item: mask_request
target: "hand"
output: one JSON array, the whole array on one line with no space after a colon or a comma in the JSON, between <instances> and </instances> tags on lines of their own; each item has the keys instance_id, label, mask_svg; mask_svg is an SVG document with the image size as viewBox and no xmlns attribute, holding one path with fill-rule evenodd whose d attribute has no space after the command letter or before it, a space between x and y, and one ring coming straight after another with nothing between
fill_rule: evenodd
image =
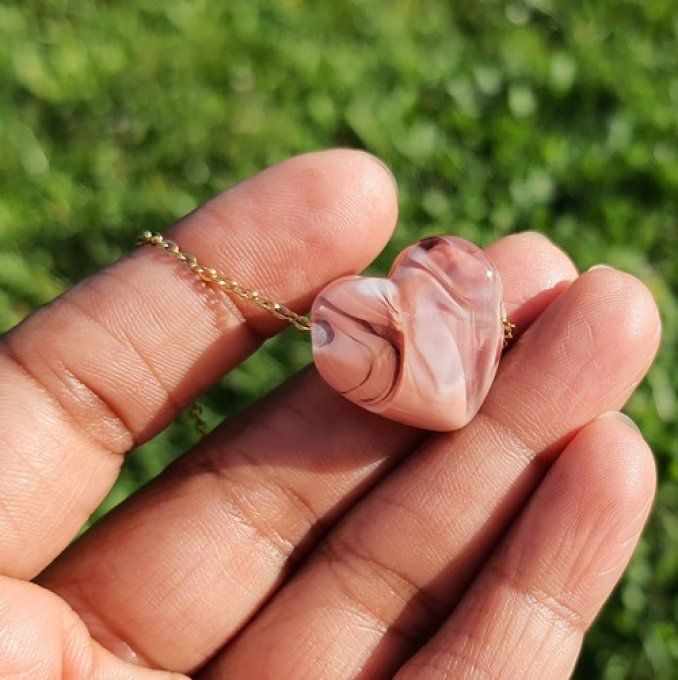
<instances>
[{"instance_id":1,"label":"hand","mask_svg":"<svg viewBox=\"0 0 678 680\"><path fill-rule=\"evenodd\" d=\"M235 366L282 325L259 308L229 301L152 248L141 248L39 311L2 339L0 370L0 671L2 677L134 678L175 677L172 671L213 678L401 678L564 678L572 671L584 634L627 564L650 507L655 484L653 458L640 434L614 410L621 407L645 373L658 346L659 320L651 295L634 277L607 268L578 276L568 257L542 236L526 233L505 237L486 249L504 279L506 308L522 335L503 359L495 383L479 415L463 431L429 435L366 413L336 395L310 368L252 408L232 419L66 549L114 481L126 452L158 432L222 374ZM273 167L216 198L177 224L169 234L192 252L298 310L307 309L315 293L334 277L366 267L389 239L396 220L396 196L391 178L373 158L360 152L334 151L303 156Z\"/></svg>"}]
</instances>

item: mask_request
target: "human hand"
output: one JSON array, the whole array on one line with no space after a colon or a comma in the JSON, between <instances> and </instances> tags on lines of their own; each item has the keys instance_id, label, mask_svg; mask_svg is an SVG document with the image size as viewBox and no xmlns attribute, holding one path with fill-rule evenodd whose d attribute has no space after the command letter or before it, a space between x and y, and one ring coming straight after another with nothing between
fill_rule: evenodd
<instances>
[{"instance_id":1,"label":"human hand","mask_svg":"<svg viewBox=\"0 0 678 680\"><path fill-rule=\"evenodd\" d=\"M465 429L449 434L423 433L365 412L336 395L311 368L227 423L66 549L114 481L126 451L157 433L221 375L239 363L282 324L259 309L235 304L149 248L138 250L39 311L1 339L0 364L0 671L2 677L136 678L171 677L183 673L211 678L471 678L562 678L571 673L586 629L621 575L649 511L655 486L653 458L641 435L613 410L620 408L646 372L658 345L659 321L652 297L635 278L608 268L577 275L568 257L542 236L526 233L504 237L486 250L504 280L506 307L521 336L502 360L497 378L479 414ZM337 276L365 268L387 241L396 221L396 197L391 177L367 154L343 150L310 154L282 163L224 193L176 225L170 233L188 250L298 310L306 310L318 289Z\"/></svg>"}]
</instances>

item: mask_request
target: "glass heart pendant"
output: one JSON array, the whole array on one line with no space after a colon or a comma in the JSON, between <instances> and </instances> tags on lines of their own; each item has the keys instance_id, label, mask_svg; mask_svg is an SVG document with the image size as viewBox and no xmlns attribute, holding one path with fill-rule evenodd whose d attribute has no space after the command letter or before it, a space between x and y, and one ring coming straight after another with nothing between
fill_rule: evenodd
<instances>
[{"instance_id":1,"label":"glass heart pendant","mask_svg":"<svg viewBox=\"0 0 678 680\"><path fill-rule=\"evenodd\" d=\"M501 278L479 247L459 237L439 236L423 240L405 249L395 261L388 278L349 276L338 279L326 286L315 299L310 317L314 360L320 374L329 385L346 398L371 412L419 428L443 431L460 429L474 417L486 396L496 373L505 336Z\"/></svg>"}]
</instances>

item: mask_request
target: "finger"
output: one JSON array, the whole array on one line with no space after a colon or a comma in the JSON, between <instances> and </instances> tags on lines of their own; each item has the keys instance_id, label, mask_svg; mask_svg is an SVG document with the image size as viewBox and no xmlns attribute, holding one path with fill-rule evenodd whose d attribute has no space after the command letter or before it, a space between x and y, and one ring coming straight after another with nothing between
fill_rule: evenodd
<instances>
[{"instance_id":1,"label":"finger","mask_svg":"<svg viewBox=\"0 0 678 680\"><path fill-rule=\"evenodd\" d=\"M478 416L463 430L429 440L355 508L293 581L283 588L214 665L214 677L237 676L248 666L254 675L263 677L274 668L282 677L301 666L313 677L326 677L325 669L333 669L342 677L390 675L447 614L478 567L541 478L546 467L574 432L600 413L621 406L646 370L656 349L659 323L652 297L635 278L612 270L585 273L539 317L503 361L497 378ZM295 650L288 656L278 653L283 649Z\"/></svg>"},{"instance_id":2,"label":"finger","mask_svg":"<svg viewBox=\"0 0 678 680\"><path fill-rule=\"evenodd\" d=\"M31 577L68 543L115 480L124 452L161 429L201 391L255 348L261 338L276 331L282 323L244 302L239 310L225 294L212 290L157 251L145 247L83 283L20 325L0 341L0 573ZM261 288L275 299L303 311L319 287L339 275L364 268L383 246L394 227L396 208L393 181L378 161L365 153L341 150L305 155L273 167L207 203L172 229L171 236L206 262Z\"/></svg>"},{"instance_id":3,"label":"finger","mask_svg":"<svg viewBox=\"0 0 678 680\"><path fill-rule=\"evenodd\" d=\"M638 431L611 415L588 424L569 444L538 489L517 526L483 570L443 628L397 673L398 680L427 680L490 676L494 678L570 678L585 633L620 577L631 556L651 506L655 484L655 468L651 453Z\"/></svg>"},{"instance_id":4,"label":"finger","mask_svg":"<svg viewBox=\"0 0 678 680\"><path fill-rule=\"evenodd\" d=\"M187 677L181 674L143 669L124 662L92 640L85 626L67 604L52 593L33 584L0 576L0 678L80 678L114 680L179 680Z\"/></svg>"},{"instance_id":5,"label":"finger","mask_svg":"<svg viewBox=\"0 0 678 680\"><path fill-rule=\"evenodd\" d=\"M203 662L252 615L281 579L340 512L422 438L420 433L368 413L339 397L312 372L305 372L261 404L223 427L216 435L88 534L44 575L42 582L61 593L82 615L99 640L122 655L138 654L151 665L190 670ZM559 285L577 274L568 258L547 240L531 233L502 238L488 250L507 283L506 296L509 311L528 323ZM130 564L143 565L143 569L129 569Z\"/></svg>"}]
</instances>

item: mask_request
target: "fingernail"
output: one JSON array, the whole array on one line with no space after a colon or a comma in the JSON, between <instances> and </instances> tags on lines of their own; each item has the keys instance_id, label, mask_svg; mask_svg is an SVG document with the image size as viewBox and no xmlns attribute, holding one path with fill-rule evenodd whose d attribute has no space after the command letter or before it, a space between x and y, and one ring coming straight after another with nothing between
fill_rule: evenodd
<instances>
[{"instance_id":1,"label":"fingernail","mask_svg":"<svg viewBox=\"0 0 678 680\"><path fill-rule=\"evenodd\" d=\"M614 268L610 266L609 265L601 263L602 264L597 264L590 267L587 271L593 271L603 269L607 269L609 270Z\"/></svg>"},{"instance_id":2,"label":"fingernail","mask_svg":"<svg viewBox=\"0 0 678 680\"><path fill-rule=\"evenodd\" d=\"M597 419L601 419L610 418L615 419L623 423L628 427L634 430L639 433L641 433L640 430L636 424L629 416L624 413L617 411L610 411L600 415Z\"/></svg>"}]
</instances>

